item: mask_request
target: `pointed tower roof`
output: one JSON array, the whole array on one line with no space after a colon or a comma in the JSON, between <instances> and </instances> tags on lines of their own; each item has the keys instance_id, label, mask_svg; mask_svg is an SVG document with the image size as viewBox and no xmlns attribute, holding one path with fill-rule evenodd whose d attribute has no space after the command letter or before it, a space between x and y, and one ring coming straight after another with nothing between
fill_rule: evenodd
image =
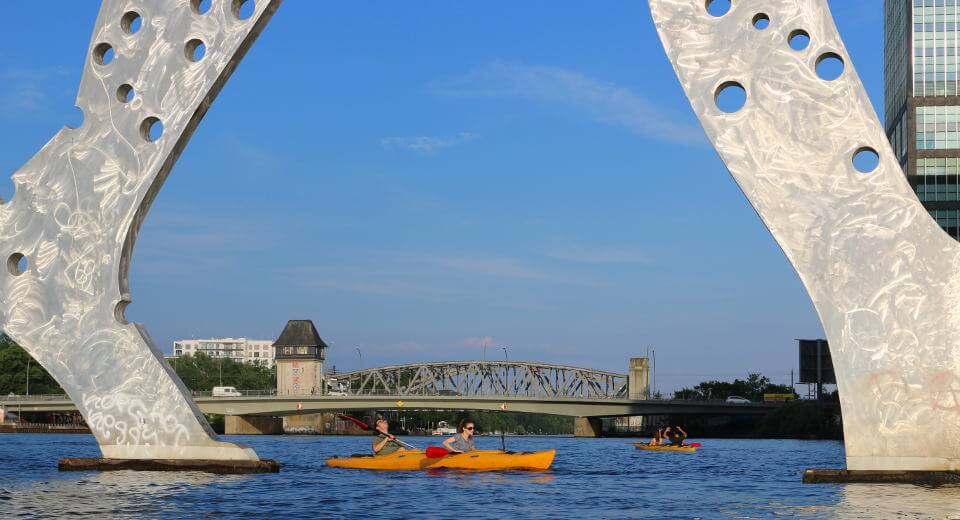
<instances>
[{"instance_id":1,"label":"pointed tower roof","mask_svg":"<svg viewBox=\"0 0 960 520\"><path fill-rule=\"evenodd\" d=\"M327 346L319 335L317 330L311 320L289 320L278 338L273 344L273 346L302 346L328 348Z\"/></svg>"}]
</instances>

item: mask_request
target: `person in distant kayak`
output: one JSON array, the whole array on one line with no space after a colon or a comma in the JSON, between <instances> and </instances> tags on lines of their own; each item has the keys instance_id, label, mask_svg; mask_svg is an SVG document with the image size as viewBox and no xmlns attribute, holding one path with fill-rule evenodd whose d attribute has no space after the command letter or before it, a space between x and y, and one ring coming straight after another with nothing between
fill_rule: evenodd
<instances>
[{"instance_id":1,"label":"person in distant kayak","mask_svg":"<svg viewBox=\"0 0 960 520\"><path fill-rule=\"evenodd\" d=\"M688 435L680 426L675 426L675 431L670 439L672 446L684 446L684 442Z\"/></svg>"},{"instance_id":2,"label":"person in distant kayak","mask_svg":"<svg viewBox=\"0 0 960 520\"><path fill-rule=\"evenodd\" d=\"M659 446L663 442L664 436L663 432L663 428L658 428L654 435L649 442L648 445L653 446Z\"/></svg>"},{"instance_id":3,"label":"person in distant kayak","mask_svg":"<svg viewBox=\"0 0 960 520\"><path fill-rule=\"evenodd\" d=\"M473 438L475 426L472 420L465 419L460 421L457 428L457 434L449 438L443 442L443 446L448 450L455 453L463 453L476 450Z\"/></svg>"},{"instance_id":4,"label":"person in distant kayak","mask_svg":"<svg viewBox=\"0 0 960 520\"><path fill-rule=\"evenodd\" d=\"M372 442L372 450L375 455L379 456L388 455L400 451L405 451L405 449L388 430L390 425L384 417L378 417L375 423L376 436Z\"/></svg>"}]
</instances>

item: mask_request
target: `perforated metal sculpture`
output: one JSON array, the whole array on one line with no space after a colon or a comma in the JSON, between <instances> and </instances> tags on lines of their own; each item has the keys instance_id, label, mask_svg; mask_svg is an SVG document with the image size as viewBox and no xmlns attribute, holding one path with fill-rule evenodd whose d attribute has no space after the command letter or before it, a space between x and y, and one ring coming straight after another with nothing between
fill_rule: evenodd
<instances>
[{"instance_id":1,"label":"perforated metal sculpture","mask_svg":"<svg viewBox=\"0 0 960 520\"><path fill-rule=\"evenodd\" d=\"M16 191L10 202L0 206L0 243L8 266L0 275L0 327L51 372L83 413L106 458L258 460L252 448L219 441L144 329L125 320L124 308L130 301L126 281L135 237L152 201L208 107L279 5L280 0L104 0L94 30L77 100L85 118L79 128L64 128L13 176Z\"/></svg>"},{"instance_id":2,"label":"perforated metal sculpture","mask_svg":"<svg viewBox=\"0 0 960 520\"><path fill-rule=\"evenodd\" d=\"M717 17L708 12L712 0L649 0L653 17L669 59L704 129L735 179L797 271L813 301L828 336L841 399L848 469L955 470L960 465L960 246L937 226L909 187L835 27L826 0L733 0L731 10ZM724 88L743 86L747 103L739 110L729 114L719 109L715 99ZM861 174L851 160L863 148L878 151L880 160L875 170ZM817 65L827 59L840 59L846 65L840 77L830 80L817 76ZM797 51L789 43L793 37L809 37L809 45Z\"/></svg>"}]
</instances>

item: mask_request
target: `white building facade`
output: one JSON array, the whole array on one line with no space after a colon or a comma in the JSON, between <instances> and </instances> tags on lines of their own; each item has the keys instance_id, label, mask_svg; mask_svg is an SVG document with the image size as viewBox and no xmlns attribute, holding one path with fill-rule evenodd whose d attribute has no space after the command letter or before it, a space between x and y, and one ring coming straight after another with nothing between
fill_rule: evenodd
<instances>
[{"instance_id":1,"label":"white building facade","mask_svg":"<svg viewBox=\"0 0 960 520\"><path fill-rule=\"evenodd\" d=\"M200 339L178 340L174 342L173 359L186 355L194 355L198 353L202 353L213 358L226 358L237 362L268 367L274 367L274 349L272 340L256 340L245 338L216 338L212 339Z\"/></svg>"}]
</instances>

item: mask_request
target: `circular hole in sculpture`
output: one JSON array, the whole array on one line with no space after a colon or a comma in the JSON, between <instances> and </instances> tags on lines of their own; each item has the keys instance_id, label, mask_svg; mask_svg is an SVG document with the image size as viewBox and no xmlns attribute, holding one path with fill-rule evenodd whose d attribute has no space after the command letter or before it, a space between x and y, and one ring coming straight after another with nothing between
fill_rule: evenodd
<instances>
[{"instance_id":1,"label":"circular hole in sculpture","mask_svg":"<svg viewBox=\"0 0 960 520\"><path fill-rule=\"evenodd\" d=\"M808 33L800 28L791 32L788 37L788 43L791 49L798 51L801 51L807 48L810 42L810 37Z\"/></svg>"},{"instance_id":2,"label":"circular hole in sculpture","mask_svg":"<svg viewBox=\"0 0 960 520\"><path fill-rule=\"evenodd\" d=\"M705 7L708 13L713 16L718 17L725 15L731 9L731 0L706 0Z\"/></svg>"},{"instance_id":3,"label":"circular hole in sculpture","mask_svg":"<svg viewBox=\"0 0 960 520\"><path fill-rule=\"evenodd\" d=\"M844 63L842 58L835 53L829 52L818 57L815 66L817 75L822 79L829 81L835 80L842 75L844 68Z\"/></svg>"},{"instance_id":4,"label":"circular hole in sculpture","mask_svg":"<svg viewBox=\"0 0 960 520\"><path fill-rule=\"evenodd\" d=\"M769 26L770 20L768 16L764 13L758 13L753 17L752 22L753 26L757 29L761 30L765 29Z\"/></svg>"},{"instance_id":5,"label":"circular hole in sculpture","mask_svg":"<svg viewBox=\"0 0 960 520\"><path fill-rule=\"evenodd\" d=\"M80 128L82 126L85 119L85 112L80 108L75 106L68 110L64 118L64 123L67 128L74 129Z\"/></svg>"},{"instance_id":6,"label":"circular hole in sculpture","mask_svg":"<svg viewBox=\"0 0 960 520\"><path fill-rule=\"evenodd\" d=\"M742 109L746 102L747 96L746 91L740 83L733 81L729 81L720 85L717 89L715 95L715 102L717 107L722 111L726 113L734 113Z\"/></svg>"},{"instance_id":7,"label":"circular hole in sculpture","mask_svg":"<svg viewBox=\"0 0 960 520\"><path fill-rule=\"evenodd\" d=\"M144 139L150 142L156 142L163 134L164 129L163 124L157 117L148 117L141 123L140 128L141 134Z\"/></svg>"},{"instance_id":8,"label":"circular hole in sculpture","mask_svg":"<svg viewBox=\"0 0 960 520\"><path fill-rule=\"evenodd\" d=\"M141 29L143 20L139 13L134 11L126 12L121 19L121 26L125 33L130 34L135 34Z\"/></svg>"},{"instance_id":9,"label":"circular hole in sculpture","mask_svg":"<svg viewBox=\"0 0 960 520\"><path fill-rule=\"evenodd\" d=\"M127 324L129 323L125 316L125 312L127 307L131 302L128 300L120 300L116 305L114 309L114 316L117 322L123 324Z\"/></svg>"},{"instance_id":10,"label":"circular hole in sculpture","mask_svg":"<svg viewBox=\"0 0 960 520\"><path fill-rule=\"evenodd\" d=\"M854 154L852 160L854 168L861 173L870 173L877 169L879 165L879 155L872 147L860 147Z\"/></svg>"},{"instance_id":11,"label":"circular hole in sculpture","mask_svg":"<svg viewBox=\"0 0 960 520\"><path fill-rule=\"evenodd\" d=\"M211 0L191 0L191 4L192 8L196 14L202 15L208 12L211 6Z\"/></svg>"},{"instance_id":12,"label":"circular hole in sculpture","mask_svg":"<svg viewBox=\"0 0 960 520\"><path fill-rule=\"evenodd\" d=\"M205 55L206 48L204 43L198 39L190 39L185 46L185 54L188 60L195 62L200 61Z\"/></svg>"},{"instance_id":13,"label":"circular hole in sculpture","mask_svg":"<svg viewBox=\"0 0 960 520\"><path fill-rule=\"evenodd\" d=\"M255 4L254 0L232 0L232 12L238 19L243 20L249 19L255 13Z\"/></svg>"},{"instance_id":14,"label":"circular hole in sculpture","mask_svg":"<svg viewBox=\"0 0 960 520\"><path fill-rule=\"evenodd\" d=\"M8 270L13 276L18 276L24 273L28 267L28 263L26 257L21 253L15 253L9 256L7 264Z\"/></svg>"},{"instance_id":15,"label":"circular hole in sculpture","mask_svg":"<svg viewBox=\"0 0 960 520\"><path fill-rule=\"evenodd\" d=\"M100 43L94 47L94 58L97 64L102 65L107 65L113 61L115 54L113 47L107 43Z\"/></svg>"},{"instance_id":16,"label":"circular hole in sculpture","mask_svg":"<svg viewBox=\"0 0 960 520\"><path fill-rule=\"evenodd\" d=\"M123 84L118 87L116 94L118 101L122 103L128 103L134 99L135 93L134 89L131 85L127 84Z\"/></svg>"}]
</instances>

